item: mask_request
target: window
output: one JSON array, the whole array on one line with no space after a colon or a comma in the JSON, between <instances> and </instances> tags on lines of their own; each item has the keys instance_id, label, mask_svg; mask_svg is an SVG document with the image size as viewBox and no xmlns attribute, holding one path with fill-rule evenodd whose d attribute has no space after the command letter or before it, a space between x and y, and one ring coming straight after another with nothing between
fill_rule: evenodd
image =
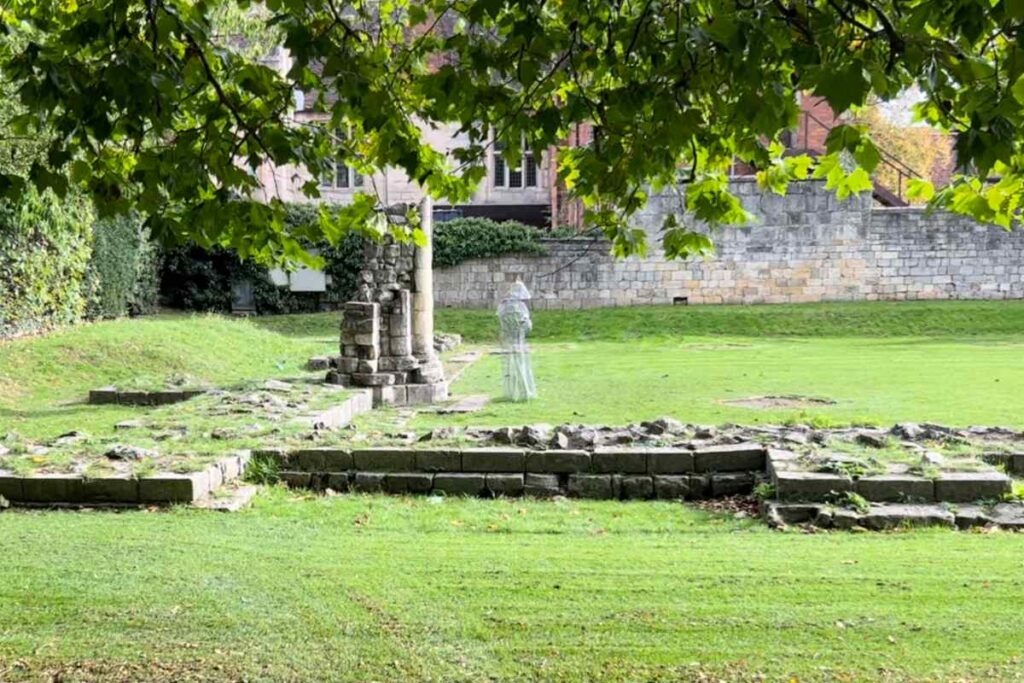
<instances>
[{"instance_id":1,"label":"window","mask_svg":"<svg viewBox=\"0 0 1024 683\"><path fill-rule=\"evenodd\" d=\"M524 146L520 166L516 168L510 168L502 154L505 147L504 143L496 142L494 146L493 159L493 187L505 187L516 189L527 187L537 187L538 181L538 173L537 164L532 150Z\"/></svg>"},{"instance_id":2,"label":"window","mask_svg":"<svg viewBox=\"0 0 1024 683\"><path fill-rule=\"evenodd\" d=\"M334 165L333 171L329 171L321 180L320 184L322 188L335 189L340 189L359 188L364 186L364 178L360 173L341 161L336 161Z\"/></svg>"}]
</instances>

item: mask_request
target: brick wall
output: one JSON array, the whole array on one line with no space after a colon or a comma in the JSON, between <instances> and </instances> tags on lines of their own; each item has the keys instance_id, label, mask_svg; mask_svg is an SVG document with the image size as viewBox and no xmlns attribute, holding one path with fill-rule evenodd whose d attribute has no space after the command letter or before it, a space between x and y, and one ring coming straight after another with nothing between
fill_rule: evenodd
<instances>
[{"instance_id":1,"label":"brick wall","mask_svg":"<svg viewBox=\"0 0 1024 683\"><path fill-rule=\"evenodd\" d=\"M435 296L438 306L494 307L506 283L521 277L534 296L534 308L573 308L672 303L676 297L686 297L689 303L782 303L836 300L971 299L1024 298L1024 232L1009 232L946 213L929 213L917 208L877 208L867 194L841 203L818 182L795 183L786 198L761 193L751 178L735 179L734 188L757 218L751 227L724 228L714 235L718 251L708 259L667 262L661 257L657 234L665 213L677 210L675 197L655 196L636 222L647 231L651 254L647 258L612 259L603 240L549 240L549 255L537 257L515 255L494 259L479 259L435 271Z\"/></svg>"}]
</instances>

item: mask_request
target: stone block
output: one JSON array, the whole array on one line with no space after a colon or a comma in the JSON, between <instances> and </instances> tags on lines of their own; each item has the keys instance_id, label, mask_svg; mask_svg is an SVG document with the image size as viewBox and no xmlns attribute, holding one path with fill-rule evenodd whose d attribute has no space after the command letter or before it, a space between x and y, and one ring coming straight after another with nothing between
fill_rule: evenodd
<instances>
[{"instance_id":1,"label":"stone block","mask_svg":"<svg viewBox=\"0 0 1024 683\"><path fill-rule=\"evenodd\" d=\"M91 404L116 404L118 401L118 393L116 388L112 387L103 388L89 391L88 402Z\"/></svg>"},{"instance_id":2,"label":"stone block","mask_svg":"<svg viewBox=\"0 0 1024 683\"><path fill-rule=\"evenodd\" d=\"M955 514L939 505L889 505L873 505L870 510L861 516L859 521L862 526L874 530L886 530L909 526L913 527L934 526L953 527L955 523Z\"/></svg>"},{"instance_id":3,"label":"stone block","mask_svg":"<svg viewBox=\"0 0 1024 683\"><path fill-rule=\"evenodd\" d=\"M1001 503L994 506L989 512L992 522L1001 528L1019 531L1024 530L1024 507L1018 502L1013 503Z\"/></svg>"},{"instance_id":4,"label":"stone block","mask_svg":"<svg viewBox=\"0 0 1024 683\"><path fill-rule=\"evenodd\" d=\"M382 472L357 472L354 476L352 483L354 490L365 493L374 493L382 491L386 474Z\"/></svg>"},{"instance_id":5,"label":"stone block","mask_svg":"<svg viewBox=\"0 0 1024 683\"><path fill-rule=\"evenodd\" d=\"M366 360L360 359L356 361L356 366L352 374L371 374L379 372L378 371L379 360Z\"/></svg>"},{"instance_id":6,"label":"stone block","mask_svg":"<svg viewBox=\"0 0 1024 683\"><path fill-rule=\"evenodd\" d=\"M295 489L300 488L310 488L312 484L312 473L308 472L289 470L279 471L279 480L289 488Z\"/></svg>"},{"instance_id":7,"label":"stone block","mask_svg":"<svg viewBox=\"0 0 1024 683\"><path fill-rule=\"evenodd\" d=\"M376 447L378 448L369 448L357 449L352 452L354 467L359 470L378 472L411 471L416 469L416 451L406 448Z\"/></svg>"},{"instance_id":8,"label":"stone block","mask_svg":"<svg viewBox=\"0 0 1024 683\"><path fill-rule=\"evenodd\" d=\"M357 333L352 336L354 344L361 347L379 347L380 343L380 335L376 331L371 333Z\"/></svg>"},{"instance_id":9,"label":"stone block","mask_svg":"<svg viewBox=\"0 0 1024 683\"><path fill-rule=\"evenodd\" d=\"M25 477L22 482L21 502L42 503L56 503L77 502L81 500L82 492L82 479L80 475L74 474L58 474L39 474Z\"/></svg>"},{"instance_id":10,"label":"stone block","mask_svg":"<svg viewBox=\"0 0 1024 683\"><path fill-rule=\"evenodd\" d=\"M485 475L481 473L439 473L433 476L433 489L451 495L480 496L485 490Z\"/></svg>"},{"instance_id":11,"label":"stone block","mask_svg":"<svg viewBox=\"0 0 1024 683\"><path fill-rule=\"evenodd\" d=\"M886 502L926 502L934 500L934 484L931 479L911 475L893 474L864 476L854 483L854 491L869 501Z\"/></svg>"},{"instance_id":12,"label":"stone block","mask_svg":"<svg viewBox=\"0 0 1024 683\"><path fill-rule=\"evenodd\" d=\"M462 470L460 450L455 449L432 449L416 451L415 456L416 469L427 472L457 472Z\"/></svg>"},{"instance_id":13,"label":"stone block","mask_svg":"<svg viewBox=\"0 0 1024 683\"><path fill-rule=\"evenodd\" d=\"M748 495L753 491L754 483L754 478L752 474L748 472L727 472L723 473L714 473L710 475L711 497L718 497L740 495Z\"/></svg>"},{"instance_id":14,"label":"stone block","mask_svg":"<svg viewBox=\"0 0 1024 683\"><path fill-rule=\"evenodd\" d=\"M621 498L626 499L651 499L654 495L654 488L653 477L649 476L635 475L625 475L618 478L618 491Z\"/></svg>"},{"instance_id":15,"label":"stone block","mask_svg":"<svg viewBox=\"0 0 1024 683\"><path fill-rule=\"evenodd\" d=\"M813 522L818 514L820 506L811 504L780 503L776 501L771 501L764 504L762 511L762 515L770 526L783 526L791 524L804 524Z\"/></svg>"},{"instance_id":16,"label":"stone block","mask_svg":"<svg viewBox=\"0 0 1024 683\"><path fill-rule=\"evenodd\" d=\"M368 387L393 385L395 377L389 373L354 373L350 376L354 385Z\"/></svg>"},{"instance_id":17,"label":"stone block","mask_svg":"<svg viewBox=\"0 0 1024 683\"><path fill-rule=\"evenodd\" d=\"M769 476L773 476L775 472L796 469L799 456L797 453L791 451L779 449L768 449L766 457L766 469Z\"/></svg>"},{"instance_id":18,"label":"stone block","mask_svg":"<svg viewBox=\"0 0 1024 683\"><path fill-rule=\"evenodd\" d=\"M795 471L784 471L775 473L774 481L777 495L780 500L822 501L834 493L846 492L853 490L853 483L850 477L838 474Z\"/></svg>"},{"instance_id":19,"label":"stone block","mask_svg":"<svg viewBox=\"0 0 1024 683\"><path fill-rule=\"evenodd\" d=\"M204 479L203 473L162 473L150 477L146 477L138 479L138 500L142 503L188 503L196 501L209 493L211 489L209 478Z\"/></svg>"},{"instance_id":20,"label":"stone block","mask_svg":"<svg viewBox=\"0 0 1024 683\"><path fill-rule=\"evenodd\" d=\"M147 392L143 391L122 391L118 393L118 403L123 405L144 406L150 404L150 398Z\"/></svg>"},{"instance_id":21,"label":"stone block","mask_svg":"<svg viewBox=\"0 0 1024 683\"><path fill-rule=\"evenodd\" d=\"M397 404L396 397L396 386L375 386L371 388L373 405L377 407L393 405Z\"/></svg>"},{"instance_id":22,"label":"stone block","mask_svg":"<svg viewBox=\"0 0 1024 683\"><path fill-rule=\"evenodd\" d=\"M326 488L336 492L343 492L348 490L350 482L350 478L348 472L327 472L323 483Z\"/></svg>"},{"instance_id":23,"label":"stone block","mask_svg":"<svg viewBox=\"0 0 1024 683\"><path fill-rule=\"evenodd\" d=\"M531 451L526 454L526 471L537 473L566 474L589 472L591 461L590 452L579 450L554 450L550 451Z\"/></svg>"},{"instance_id":24,"label":"stone block","mask_svg":"<svg viewBox=\"0 0 1024 683\"><path fill-rule=\"evenodd\" d=\"M654 494L657 499L674 500L687 498L691 498L690 487L690 477L685 475L664 475L653 477Z\"/></svg>"},{"instance_id":25,"label":"stone block","mask_svg":"<svg viewBox=\"0 0 1024 683\"><path fill-rule=\"evenodd\" d=\"M412 342L408 335L403 335L399 336L391 336L389 343L389 349L392 356L409 356L412 352Z\"/></svg>"},{"instance_id":26,"label":"stone block","mask_svg":"<svg viewBox=\"0 0 1024 683\"><path fill-rule=\"evenodd\" d=\"M708 472L756 471L765 469L766 465L765 461L766 451L762 445L754 443L743 443L705 447L697 450L694 455L695 471Z\"/></svg>"},{"instance_id":27,"label":"stone block","mask_svg":"<svg viewBox=\"0 0 1024 683\"><path fill-rule=\"evenodd\" d=\"M978 500L991 500L1000 499L1005 494L1010 492L1012 488L1012 483L1009 477L1001 473L994 472L945 472L939 475L934 481L934 493L936 501L945 502L970 502Z\"/></svg>"},{"instance_id":28,"label":"stone block","mask_svg":"<svg viewBox=\"0 0 1024 683\"><path fill-rule=\"evenodd\" d=\"M712 495L711 478L711 474L690 474L689 477L690 498L695 499L702 499Z\"/></svg>"},{"instance_id":29,"label":"stone block","mask_svg":"<svg viewBox=\"0 0 1024 683\"><path fill-rule=\"evenodd\" d=\"M219 459L217 463L222 473L222 480L225 482L230 482L238 479L244 472L242 461L239 455L233 455Z\"/></svg>"},{"instance_id":30,"label":"stone block","mask_svg":"<svg viewBox=\"0 0 1024 683\"><path fill-rule=\"evenodd\" d=\"M408 472L396 472L386 474L384 480L384 490L389 493L427 493L432 489L434 476L432 473Z\"/></svg>"},{"instance_id":31,"label":"stone block","mask_svg":"<svg viewBox=\"0 0 1024 683\"><path fill-rule=\"evenodd\" d=\"M351 379L351 375L347 373L344 373L338 370L331 370L327 372L324 380L326 384L341 386L349 386L352 384Z\"/></svg>"},{"instance_id":32,"label":"stone block","mask_svg":"<svg viewBox=\"0 0 1024 683\"><path fill-rule=\"evenodd\" d=\"M207 466L204 471L207 477L208 483L208 491L212 492L222 486L224 482L222 470L218 463L214 462Z\"/></svg>"},{"instance_id":33,"label":"stone block","mask_svg":"<svg viewBox=\"0 0 1024 683\"><path fill-rule=\"evenodd\" d=\"M525 468L526 451L522 449L508 448L473 448L462 450L461 456L462 460L461 469L468 472L497 472L510 473L523 472Z\"/></svg>"},{"instance_id":34,"label":"stone block","mask_svg":"<svg viewBox=\"0 0 1024 683\"><path fill-rule=\"evenodd\" d=\"M652 474L671 474L688 473L694 471L694 452L689 450L680 448L648 448L647 453L648 472Z\"/></svg>"},{"instance_id":35,"label":"stone block","mask_svg":"<svg viewBox=\"0 0 1024 683\"><path fill-rule=\"evenodd\" d=\"M126 476L119 477L108 477L92 479L83 479L81 489L83 502L98 503L139 503L139 481L132 477ZM204 472L191 473L198 477L200 489L205 479Z\"/></svg>"},{"instance_id":36,"label":"stone block","mask_svg":"<svg viewBox=\"0 0 1024 683\"><path fill-rule=\"evenodd\" d=\"M609 499L613 497L612 476L605 474L570 474L568 480L568 492L570 496L581 498L602 499Z\"/></svg>"},{"instance_id":37,"label":"stone block","mask_svg":"<svg viewBox=\"0 0 1024 683\"><path fill-rule=\"evenodd\" d=\"M600 473L647 473L647 449L639 448L607 447L600 447L595 449L592 455L592 461L593 471Z\"/></svg>"},{"instance_id":38,"label":"stone block","mask_svg":"<svg viewBox=\"0 0 1024 683\"><path fill-rule=\"evenodd\" d=\"M407 384L407 401L409 405L415 405L435 403L444 401L448 399L448 390L447 383L443 382L427 383Z\"/></svg>"},{"instance_id":39,"label":"stone block","mask_svg":"<svg viewBox=\"0 0 1024 683\"><path fill-rule=\"evenodd\" d=\"M12 502L19 502L23 500L23 478L3 471L0 475L0 496Z\"/></svg>"},{"instance_id":40,"label":"stone block","mask_svg":"<svg viewBox=\"0 0 1024 683\"><path fill-rule=\"evenodd\" d=\"M525 475L524 484L524 493L528 496L542 498L558 496L563 494L559 482L558 476L553 474L541 474L529 473Z\"/></svg>"},{"instance_id":41,"label":"stone block","mask_svg":"<svg viewBox=\"0 0 1024 683\"><path fill-rule=\"evenodd\" d=\"M524 490L524 474L520 473L487 473L485 476L485 484L488 491L494 496L517 496L522 494Z\"/></svg>"}]
</instances>

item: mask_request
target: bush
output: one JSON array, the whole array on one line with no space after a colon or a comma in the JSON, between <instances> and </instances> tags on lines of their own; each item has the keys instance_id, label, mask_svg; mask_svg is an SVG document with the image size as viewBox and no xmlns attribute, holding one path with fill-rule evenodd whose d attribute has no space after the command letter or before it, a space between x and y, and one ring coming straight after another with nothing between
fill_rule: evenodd
<instances>
[{"instance_id":1,"label":"bush","mask_svg":"<svg viewBox=\"0 0 1024 683\"><path fill-rule=\"evenodd\" d=\"M126 215L97 221L93 227L93 250L89 273L90 300L87 314L92 318L112 318L151 312L156 306L159 278L159 255L139 217L135 215Z\"/></svg>"},{"instance_id":2,"label":"bush","mask_svg":"<svg viewBox=\"0 0 1024 683\"><path fill-rule=\"evenodd\" d=\"M232 252L219 248L208 250L193 245L166 250L161 270L161 294L168 305L185 310L227 312L231 310L233 284L247 280L252 283L256 312L262 314L296 313L314 311L320 303L343 303L355 294L363 261L363 238L354 234L346 237L338 247L325 244L312 245L325 260L324 270L329 277L328 289L321 298L293 293L286 287L277 287L270 281L267 267L251 262L243 262ZM484 218L461 218L435 224L433 256L435 267L451 266L472 258L494 257L510 253L543 254L547 252L538 240L544 235L539 229L516 222L498 222ZM287 221L291 228L316 222L319 206L310 204L292 204L288 210Z\"/></svg>"},{"instance_id":3,"label":"bush","mask_svg":"<svg viewBox=\"0 0 1024 683\"><path fill-rule=\"evenodd\" d=\"M49 190L40 194L29 186L18 202L0 201L0 337L57 325L69 324L80 320L86 311L87 293L85 282L91 251L93 214L91 205L81 197L70 195L61 200Z\"/></svg>"},{"instance_id":4,"label":"bush","mask_svg":"<svg viewBox=\"0 0 1024 683\"><path fill-rule=\"evenodd\" d=\"M195 311L230 312L232 301L232 285L247 280L252 283L256 311L261 314L297 313L315 311L321 299L328 302L343 302L350 299L355 292L359 270L362 266L362 239L356 235L349 235L337 246L322 244L310 247L319 250L325 261L325 271L330 277L327 290L321 298L291 292L288 288L275 286L271 281L267 267L250 261L241 261L234 252L219 248L208 250L194 245L166 250L162 260L160 289L165 302L172 307ZM318 205L294 204L289 207L287 221L292 228L317 221Z\"/></svg>"},{"instance_id":5,"label":"bush","mask_svg":"<svg viewBox=\"0 0 1024 683\"><path fill-rule=\"evenodd\" d=\"M547 252L539 240L543 235L539 229L514 221L498 222L485 218L474 218L470 217L437 223L434 230L433 263L434 267L447 267L456 265L468 259L494 257L512 253L520 253L541 255Z\"/></svg>"}]
</instances>

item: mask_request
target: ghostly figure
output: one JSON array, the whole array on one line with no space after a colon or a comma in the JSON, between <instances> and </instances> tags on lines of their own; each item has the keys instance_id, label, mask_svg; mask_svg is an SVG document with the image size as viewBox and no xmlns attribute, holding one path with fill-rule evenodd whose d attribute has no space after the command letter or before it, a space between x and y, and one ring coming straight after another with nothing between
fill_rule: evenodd
<instances>
[{"instance_id":1,"label":"ghostly figure","mask_svg":"<svg viewBox=\"0 0 1024 683\"><path fill-rule=\"evenodd\" d=\"M536 398L537 394L530 359L530 353L526 340L527 333L533 328L529 310L526 303L531 297L525 285L520 281L516 281L512 286L497 308L497 315L499 319L501 344L503 348L503 385L506 398L513 401L523 401Z\"/></svg>"}]
</instances>

